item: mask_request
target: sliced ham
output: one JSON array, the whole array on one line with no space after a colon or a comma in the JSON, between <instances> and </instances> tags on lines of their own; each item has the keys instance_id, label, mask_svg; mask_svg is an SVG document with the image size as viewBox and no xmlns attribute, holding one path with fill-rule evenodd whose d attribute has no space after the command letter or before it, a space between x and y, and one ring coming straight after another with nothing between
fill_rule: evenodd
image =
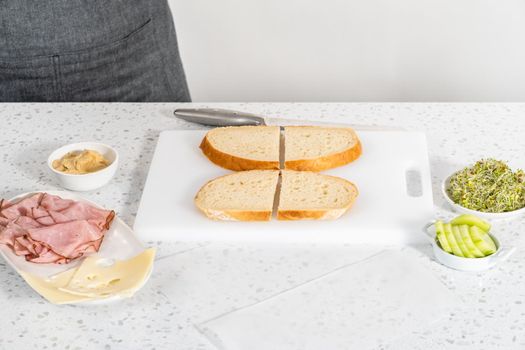
<instances>
[{"instance_id":1,"label":"sliced ham","mask_svg":"<svg viewBox=\"0 0 525 350\"><path fill-rule=\"evenodd\" d=\"M5 227L10 221L9 219L2 217L0 217L0 230L1 232L1 227Z\"/></svg>"},{"instance_id":2,"label":"sliced ham","mask_svg":"<svg viewBox=\"0 0 525 350\"><path fill-rule=\"evenodd\" d=\"M56 224L56 221L50 216L46 216L38 218L35 220L40 224L39 227L44 226L50 226Z\"/></svg>"},{"instance_id":3,"label":"sliced ham","mask_svg":"<svg viewBox=\"0 0 525 350\"><path fill-rule=\"evenodd\" d=\"M18 240L22 237L19 237L15 239L13 247L13 251L14 251L16 255L21 255L26 256L32 254L34 254L28 250L25 245L21 244Z\"/></svg>"},{"instance_id":4,"label":"sliced ham","mask_svg":"<svg viewBox=\"0 0 525 350\"><path fill-rule=\"evenodd\" d=\"M42 264L53 263L62 264L70 262L72 260L63 257L57 254L51 250L47 248L44 248L41 253L37 255L31 255L33 254L26 255L26 260L30 261L34 263L38 263Z\"/></svg>"},{"instance_id":5,"label":"sliced ham","mask_svg":"<svg viewBox=\"0 0 525 350\"><path fill-rule=\"evenodd\" d=\"M41 206L49 210L61 211L62 210L66 209L72 205L76 203L78 203L73 200L67 199L62 199L61 197L44 193L41 200Z\"/></svg>"},{"instance_id":6,"label":"sliced ham","mask_svg":"<svg viewBox=\"0 0 525 350\"><path fill-rule=\"evenodd\" d=\"M4 200L0 200L0 243L9 246L15 254L25 256L26 260L36 263L67 263L82 256L98 251L103 240L104 236L114 217L114 212L97 208L91 205L43 193L38 193L14 203L9 203Z\"/></svg>"},{"instance_id":7,"label":"sliced ham","mask_svg":"<svg viewBox=\"0 0 525 350\"><path fill-rule=\"evenodd\" d=\"M89 220L95 223L101 229L106 228L104 229L109 229L108 218L110 224L113 218L113 213L110 211L101 209L86 205L87 204L77 202L64 209L60 211L50 210L50 215L55 219L57 223L65 222L73 220Z\"/></svg>"},{"instance_id":8,"label":"sliced ham","mask_svg":"<svg viewBox=\"0 0 525 350\"><path fill-rule=\"evenodd\" d=\"M0 210L5 207L9 206L9 202L7 200L1 199L0 200Z\"/></svg>"},{"instance_id":9,"label":"sliced ham","mask_svg":"<svg viewBox=\"0 0 525 350\"><path fill-rule=\"evenodd\" d=\"M101 238L95 241L91 242L87 242L83 244L83 245L78 248L81 250L85 250L85 253L97 252L98 251L103 239L102 236Z\"/></svg>"},{"instance_id":10,"label":"sliced ham","mask_svg":"<svg viewBox=\"0 0 525 350\"><path fill-rule=\"evenodd\" d=\"M87 242L91 242L99 240L102 237L103 233L96 225L85 220L79 220L77 221L72 221L39 228L35 228L27 230L29 236L35 241L44 242L45 245L56 253L64 257L74 259L83 254L83 252L78 250L78 247Z\"/></svg>"},{"instance_id":11,"label":"sliced ham","mask_svg":"<svg viewBox=\"0 0 525 350\"><path fill-rule=\"evenodd\" d=\"M43 217L49 216L49 214L48 210L41 206L37 207L33 207L31 212L31 216L36 219Z\"/></svg>"},{"instance_id":12,"label":"sliced ham","mask_svg":"<svg viewBox=\"0 0 525 350\"><path fill-rule=\"evenodd\" d=\"M38 193L23 199L15 204L11 204L6 207L2 208L0 212L1 216L13 220L21 216L32 216L32 208L38 208L43 195L42 193Z\"/></svg>"},{"instance_id":13,"label":"sliced ham","mask_svg":"<svg viewBox=\"0 0 525 350\"><path fill-rule=\"evenodd\" d=\"M30 239L27 235L22 235L24 236L19 236L15 238L14 247L15 254L20 255L29 255L27 254L35 255L39 255L42 250L42 246L39 242L35 242ZM23 253L27 251L29 253Z\"/></svg>"},{"instance_id":14,"label":"sliced ham","mask_svg":"<svg viewBox=\"0 0 525 350\"><path fill-rule=\"evenodd\" d=\"M17 224L13 220L1 229L0 234L0 244L5 244L13 248L15 239L18 237L25 235L27 231Z\"/></svg>"},{"instance_id":15,"label":"sliced ham","mask_svg":"<svg viewBox=\"0 0 525 350\"><path fill-rule=\"evenodd\" d=\"M75 220L79 220L84 219L80 217L75 219L74 217L70 217L61 212L50 210L48 213L52 220L56 223L62 223Z\"/></svg>"},{"instance_id":16,"label":"sliced ham","mask_svg":"<svg viewBox=\"0 0 525 350\"><path fill-rule=\"evenodd\" d=\"M26 216L21 216L16 219L13 222L24 229L26 229L40 227L41 225L38 220L40 219L33 219L32 217Z\"/></svg>"}]
</instances>

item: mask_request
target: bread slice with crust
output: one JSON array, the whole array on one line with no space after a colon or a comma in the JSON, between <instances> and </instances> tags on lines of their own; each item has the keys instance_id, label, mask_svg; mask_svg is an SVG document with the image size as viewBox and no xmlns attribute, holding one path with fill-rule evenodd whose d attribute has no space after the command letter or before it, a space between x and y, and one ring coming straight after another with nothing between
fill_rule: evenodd
<instances>
[{"instance_id":1,"label":"bread slice with crust","mask_svg":"<svg viewBox=\"0 0 525 350\"><path fill-rule=\"evenodd\" d=\"M267 221L271 219L274 200L279 177L279 171L275 170L253 170L247 171L237 172L217 178L208 182L200 189L195 198L195 204L205 215L212 219L219 220L242 221Z\"/></svg>"},{"instance_id":2,"label":"bread slice with crust","mask_svg":"<svg viewBox=\"0 0 525 350\"><path fill-rule=\"evenodd\" d=\"M360 142L355 131L351 128L324 127L312 126L292 126L284 128L285 147L284 164L284 169L307 171L320 171L340 166L345 165L355 160L360 156L362 151Z\"/></svg>"},{"instance_id":3,"label":"bread slice with crust","mask_svg":"<svg viewBox=\"0 0 525 350\"><path fill-rule=\"evenodd\" d=\"M236 171L259 169L279 169L280 135L280 128L277 126L241 126L237 127L223 127L210 130L203 139L200 147L205 155L214 163L224 168Z\"/></svg>"},{"instance_id":4,"label":"bread slice with crust","mask_svg":"<svg viewBox=\"0 0 525 350\"><path fill-rule=\"evenodd\" d=\"M315 172L297 171L282 170L281 174L282 178L279 202L277 216L278 220L296 220L313 219L317 220L336 219L349 210L358 195L357 187L352 183L342 178L320 174Z\"/></svg>"},{"instance_id":5,"label":"bread slice with crust","mask_svg":"<svg viewBox=\"0 0 525 350\"><path fill-rule=\"evenodd\" d=\"M289 171L285 170L281 172L282 182L280 189L278 187L279 171L265 170L250 170L231 174L217 178L208 182L200 189L195 198L195 204L205 215L214 220L245 221L267 221L271 219L275 198L279 198L277 216L278 220L300 220L309 219L322 220L339 218L352 206L358 194L358 190L354 184L344 179L312 172ZM279 195L275 197L276 191L280 191Z\"/></svg>"}]
</instances>

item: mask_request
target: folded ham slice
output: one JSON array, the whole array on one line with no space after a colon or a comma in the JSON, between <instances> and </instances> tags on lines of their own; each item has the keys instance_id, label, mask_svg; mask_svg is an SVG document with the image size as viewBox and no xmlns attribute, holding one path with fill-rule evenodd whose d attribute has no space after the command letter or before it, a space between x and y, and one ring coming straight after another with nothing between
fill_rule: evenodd
<instances>
[{"instance_id":1,"label":"folded ham slice","mask_svg":"<svg viewBox=\"0 0 525 350\"><path fill-rule=\"evenodd\" d=\"M27 230L29 237L34 241L40 242L58 255L70 259L75 259L83 255L84 251L79 251L78 248L86 243L96 242L102 237L104 232L95 224L86 220L76 220L38 228L34 228Z\"/></svg>"},{"instance_id":2,"label":"folded ham slice","mask_svg":"<svg viewBox=\"0 0 525 350\"><path fill-rule=\"evenodd\" d=\"M37 263L67 263L86 254L98 252L105 233L109 228L115 214L113 211L100 209L88 204L67 199L44 193L38 193L14 203L9 203L4 200L0 200L0 243L9 246L15 254L25 256L26 260Z\"/></svg>"},{"instance_id":3,"label":"folded ham slice","mask_svg":"<svg viewBox=\"0 0 525 350\"><path fill-rule=\"evenodd\" d=\"M7 225L0 227L0 244L5 244L9 246L14 246L15 238L26 235L26 230L17 224L13 221L8 221Z\"/></svg>"},{"instance_id":4,"label":"folded ham slice","mask_svg":"<svg viewBox=\"0 0 525 350\"><path fill-rule=\"evenodd\" d=\"M28 216L32 217L32 208L38 208L41 200L45 193L38 193L30 197L25 198L15 204L11 203L1 209L0 216L5 218L14 220L20 216Z\"/></svg>"}]
</instances>

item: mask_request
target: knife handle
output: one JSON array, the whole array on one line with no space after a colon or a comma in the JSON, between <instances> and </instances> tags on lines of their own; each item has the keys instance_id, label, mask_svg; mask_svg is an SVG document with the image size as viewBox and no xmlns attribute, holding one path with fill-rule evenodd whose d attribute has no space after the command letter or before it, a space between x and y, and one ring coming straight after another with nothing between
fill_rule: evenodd
<instances>
[{"instance_id":1,"label":"knife handle","mask_svg":"<svg viewBox=\"0 0 525 350\"><path fill-rule=\"evenodd\" d=\"M212 126L216 126L220 127L225 126L260 125L266 125L264 118L253 114L223 109L201 108L195 109L177 109L173 112L175 116L186 121Z\"/></svg>"}]
</instances>

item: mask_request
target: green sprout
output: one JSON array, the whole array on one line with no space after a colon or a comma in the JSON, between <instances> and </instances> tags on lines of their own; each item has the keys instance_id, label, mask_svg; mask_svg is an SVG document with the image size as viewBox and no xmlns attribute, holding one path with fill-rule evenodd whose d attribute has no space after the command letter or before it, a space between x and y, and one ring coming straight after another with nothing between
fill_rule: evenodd
<instances>
[{"instance_id":1,"label":"green sprout","mask_svg":"<svg viewBox=\"0 0 525 350\"><path fill-rule=\"evenodd\" d=\"M474 210L484 212L498 213L512 211L525 207L525 172L519 169L514 173L505 162L492 159L482 159L471 167L467 167L453 175L450 180L450 184L447 191L453 201L462 206Z\"/></svg>"}]
</instances>

